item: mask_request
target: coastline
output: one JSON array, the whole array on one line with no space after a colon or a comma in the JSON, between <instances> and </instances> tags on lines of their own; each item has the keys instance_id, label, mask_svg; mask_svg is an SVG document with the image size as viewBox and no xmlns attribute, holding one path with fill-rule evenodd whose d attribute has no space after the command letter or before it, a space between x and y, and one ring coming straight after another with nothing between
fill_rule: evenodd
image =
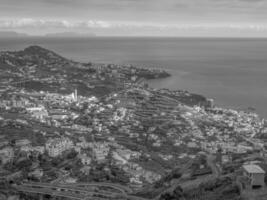
<instances>
[{"instance_id":1,"label":"coastline","mask_svg":"<svg viewBox=\"0 0 267 200\"><path fill-rule=\"evenodd\" d=\"M140 66L162 68L167 71L171 70L172 76L175 71L189 73L175 78L170 79L174 81L170 87L170 81L162 81L163 86L167 82L168 88L186 90L203 95L209 98L214 98L216 103L220 106L242 109L250 107L255 107L258 113L265 118L267 117L267 94L265 90L267 71L265 67L267 64L266 56L267 52L267 39L246 39L222 38L218 40L214 38L157 38L145 39L129 37L130 38L109 38L95 37L97 38L66 40L32 38L11 40L6 40L0 39L1 49L12 50L21 49L33 44L41 45L49 49L53 50L70 59L82 62L90 61L96 63L132 64L135 66Z\"/></svg>"}]
</instances>

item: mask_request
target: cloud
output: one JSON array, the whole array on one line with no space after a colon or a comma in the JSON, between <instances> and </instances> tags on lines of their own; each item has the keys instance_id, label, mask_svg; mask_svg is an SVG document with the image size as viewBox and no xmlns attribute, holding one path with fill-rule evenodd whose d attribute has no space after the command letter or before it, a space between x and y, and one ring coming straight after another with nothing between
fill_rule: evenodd
<instances>
[{"instance_id":1,"label":"cloud","mask_svg":"<svg viewBox=\"0 0 267 200\"><path fill-rule=\"evenodd\" d=\"M21 19L10 19L0 20L0 28L4 29L5 28L24 28L22 27L44 28L48 27L53 28L51 27L58 28L73 28L77 27L94 28L108 28L112 25L108 22L97 20L91 20L85 21L73 22L66 20L49 20L37 19L27 18L23 18Z\"/></svg>"},{"instance_id":2,"label":"cloud","mask_svg":"<svg viewBox=\"0 0 267 200\"><path fill-rule=\"evenodd\" d=\"M129 21L113 21L91 20L81 21L59 20L33 19L32 18L24 18L20 19L0 19L0 29L33 28L53 28L76 29L135 29L157 29L162 30L181 29L179 30L186 29L231 29L242 30L246 29L251 30L267 30L267 23L260 24L250 23L242 23L244 24L236 23L219 23L221 24L213 23L161 23L151 22Z\"/></svg>"},{"instance_id":3,"label":"cloud","mask_svg":"<svg viewBox=\"0 0 267 200\"><path fill-rule=\"evenodd\" d=\"M139 21L140 23L144 21L155 21L153 22L161 21L161 23L199 21L213 22L230 21L249 22L256 21L267 21L267 0L0 0L0 17L17 18L28 18L57 19L78 20L83 21L86 19L92 19L96 21L124 21ZM90 26L102 26L93 22ZM107 24L101 24L103 25L110 26Z\"/></svg>"}]
</instances>

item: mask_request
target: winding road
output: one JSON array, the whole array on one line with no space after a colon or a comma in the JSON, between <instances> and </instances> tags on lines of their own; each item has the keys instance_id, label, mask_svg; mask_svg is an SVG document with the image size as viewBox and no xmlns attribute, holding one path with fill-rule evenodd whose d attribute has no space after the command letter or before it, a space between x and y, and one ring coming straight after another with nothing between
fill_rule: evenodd
<instances>
[{"instance_id":1,"label":"winding road","mask_svg":"<svg viewBox=\"0 0 267 200\"><path fill-rule=\"evenodd\" d=\"M20 192L26 193L43 194L47 194L53 196L69 198L69 199L82 200L92 199L93 200L97 199L101 200L114 199L118 199L141 200L146 200L142 198L130 194L133 192L130 188L118 184L106 183L98 183L100 182L92 183L85 183L63 184L39 183L32 182L30 183L25 183L21 185L14 186L15 189Z\"/></svg>"}]
</instances>

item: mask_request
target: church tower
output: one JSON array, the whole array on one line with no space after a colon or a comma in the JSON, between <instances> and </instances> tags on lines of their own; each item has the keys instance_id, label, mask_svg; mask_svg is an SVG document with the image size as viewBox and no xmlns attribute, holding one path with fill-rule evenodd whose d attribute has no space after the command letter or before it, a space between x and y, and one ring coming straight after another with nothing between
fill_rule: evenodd
<instances>
[{"instance_id":1,"label":"church tower","mask_svg":"<svg viewBox=\"0 0 267 200\"><path fill-rule=\"evenodd\" d=\"M75 88L74 97L74 101L77 102L78 100L77 88L76 90Z\"/></svg>"}]
</instances>

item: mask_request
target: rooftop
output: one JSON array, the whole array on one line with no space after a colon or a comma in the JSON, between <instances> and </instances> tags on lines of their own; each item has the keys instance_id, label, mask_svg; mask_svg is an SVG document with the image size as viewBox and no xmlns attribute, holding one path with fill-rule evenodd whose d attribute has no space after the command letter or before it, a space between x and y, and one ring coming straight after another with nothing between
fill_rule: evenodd
<instances>
[{"instance_id":1,"label":"rooftop","mask_svg":"<svg viewBox=\"0 0 267 200\"><path fill-rule=\"evenodd\" d=\"M249 173L265 173L265 172L260 166L253 164L249 164L251 165L244 165L243 168Z\"/></svg>"}]
</instances>

